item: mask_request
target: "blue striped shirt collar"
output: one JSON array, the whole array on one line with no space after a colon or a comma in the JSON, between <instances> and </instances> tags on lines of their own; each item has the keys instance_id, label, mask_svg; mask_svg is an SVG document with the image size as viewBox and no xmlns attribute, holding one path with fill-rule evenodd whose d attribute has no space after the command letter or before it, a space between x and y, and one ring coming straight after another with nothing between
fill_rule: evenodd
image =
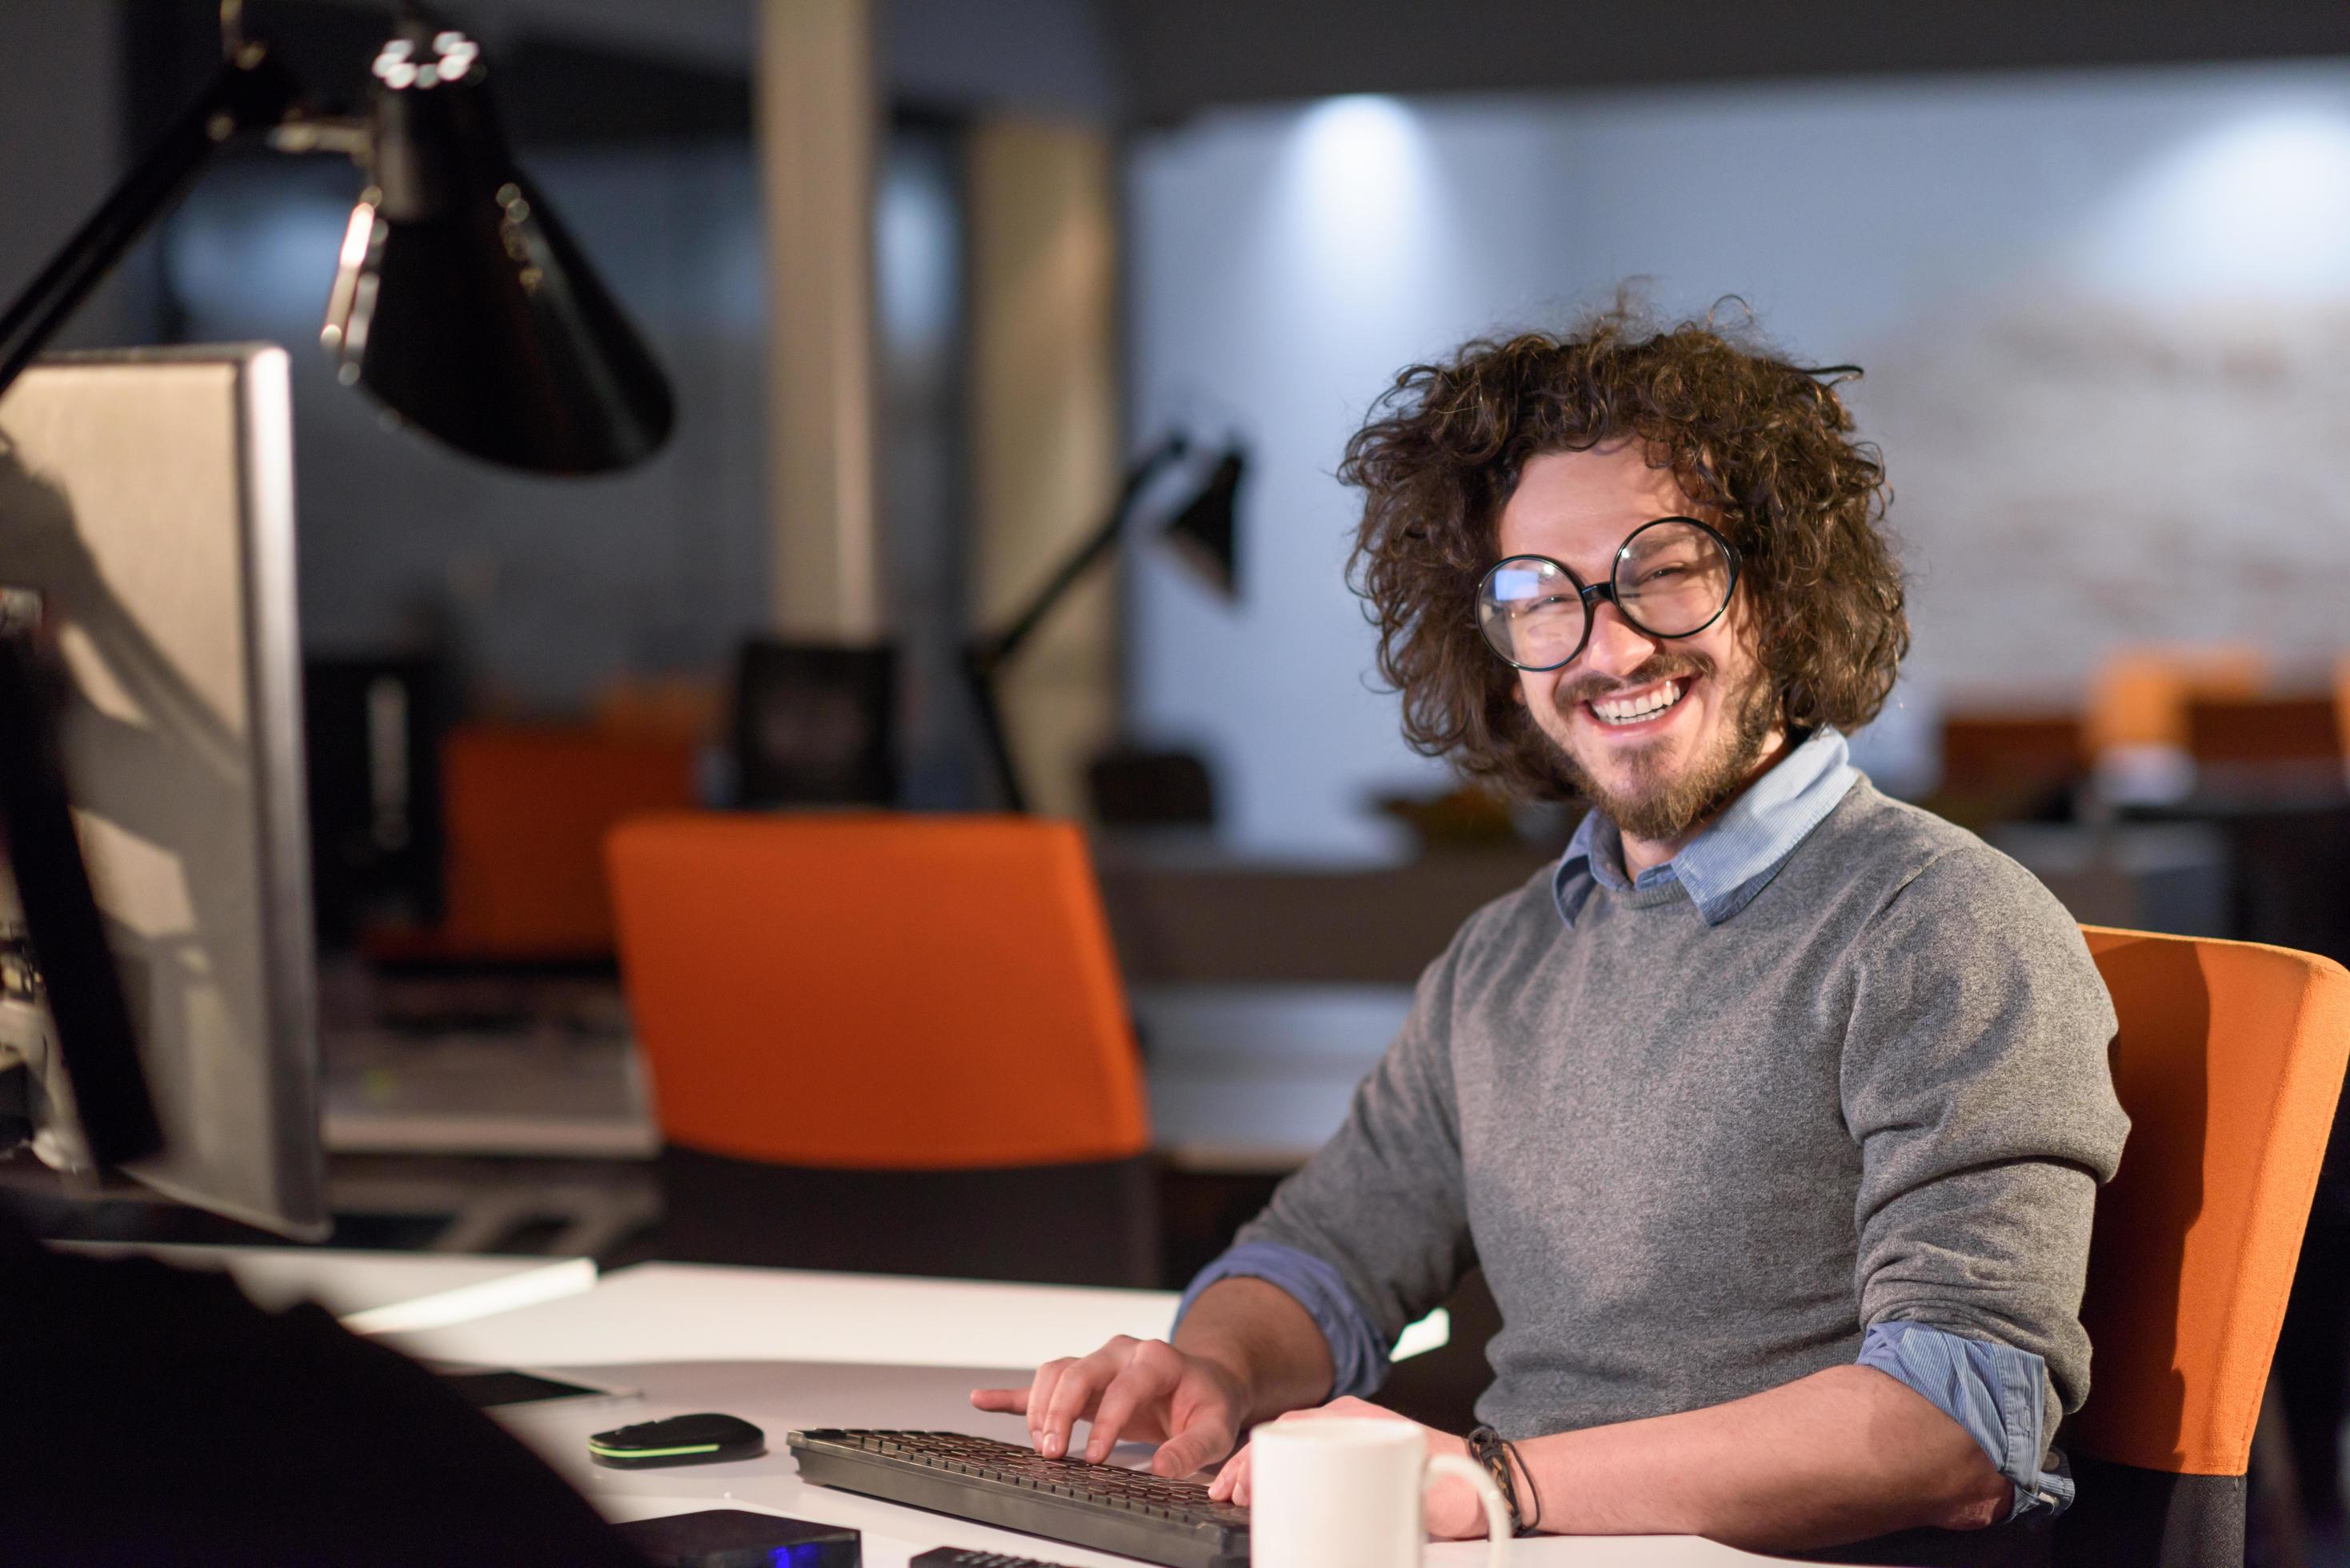
<instances>
[{"instance_id":1,"label":"blue striped shirt collar","mask_svg":"<svg viewBox=\"0 0 2350 1568\"><path fill-rule=\"evenodd\" d=\"M1614 825L1596 810L1587 813L1567 846L1554 878L1554 898L1562 919L1570 929L1596 886L1625 892L1678 883L1709 925L1718 924L1741 911L1770 881L1807 835L1829 814L1860 775L1849 762L1847 742L1835 728L1823 726L1782 758L1672 859L1628 880L1624 873L1620 837Z\"/></svg>"}]
</instances>

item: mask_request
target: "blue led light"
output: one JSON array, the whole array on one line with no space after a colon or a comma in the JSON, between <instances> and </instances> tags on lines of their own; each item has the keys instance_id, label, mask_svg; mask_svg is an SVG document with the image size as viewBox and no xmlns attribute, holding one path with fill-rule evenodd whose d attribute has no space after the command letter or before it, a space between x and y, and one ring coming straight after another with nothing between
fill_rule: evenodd
<instances>
[{"instance_id":1,"label":"blue led light","mask_svg":"<svg viewBox=\"0 0 2350 1568\"><path fill-rule=\"evenodd\" d=\"M828 1542L814 1542L779 1547L771 1552L770 1562L774 1568L825 1568L824 1556Z\"/></svg>"}]
</instances>

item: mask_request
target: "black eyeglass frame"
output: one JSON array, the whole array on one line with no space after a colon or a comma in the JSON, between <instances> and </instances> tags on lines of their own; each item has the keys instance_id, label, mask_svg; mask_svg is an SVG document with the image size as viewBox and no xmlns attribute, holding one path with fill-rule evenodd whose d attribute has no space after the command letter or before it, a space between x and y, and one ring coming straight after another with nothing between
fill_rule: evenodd
<instances>
[{"instance_id":1,"label":"black eyeglass frame","mask_svg":"<svg viewBox=\"0 0 2350 1568\"><path fill-rule=\"evenodd\" d=\"M1536 561L1555 568L1577 587L1584 617L1583 632L1573 650L1564 659L1544 665L1525 665L1495 647L1479 616L1480 636L1505 663L1523 670L1544 672L1570 665L1587 646L1596 616L1595 601L1612 602L1627 623L1646 636L1674 641L1699 635L1717 623L1729 607L1742 572L1742 558L1735 545L1712 526L1697 518L1669 514L1645 523L1629 534L1611 557L1611 573L1605 582L1586 585L1572 568L1552 557L1521 553L1496 561L1480 578L1476 601L1480 610L1487 601L1486 587L1495 574L1513 562ZM1613 566L1628 557L1634 542L1648 530L1670 524L1689 524L1710 537L1721 551L1730 573L1721 606L1702 624L1683 632L1662 632L1648 627L1623 601L1615 586Z\"/></svg>"}]
</instances>

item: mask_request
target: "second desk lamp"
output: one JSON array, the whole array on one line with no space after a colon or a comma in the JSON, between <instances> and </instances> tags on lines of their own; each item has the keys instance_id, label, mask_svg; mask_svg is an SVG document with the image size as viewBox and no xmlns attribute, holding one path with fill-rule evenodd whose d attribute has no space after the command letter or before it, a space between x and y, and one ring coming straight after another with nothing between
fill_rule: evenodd
<instances>
[{"instance_id":1,"label":"second desk lamp","mask_svg":"<svg viewBox=\"0 0 2350 1568\"><path fill-rule=\"evenodd\" d=\"M962 662L1003 805L1014 813L1030 809L1010 744L996 686L999 674L1081 577L1112 550L1156 479L1191 453L1191 442L1179 431L1145 454L1129 472L1110 511L1097 529L1065 559L1024 608L1002 630L969 643ZM1236 499L1244 467L1243 452L1236 444L1222 452L1201 486L1171 513L1163 529L1164 536L1225 598L1237 592Z\"/></svg>"}]
</instances>

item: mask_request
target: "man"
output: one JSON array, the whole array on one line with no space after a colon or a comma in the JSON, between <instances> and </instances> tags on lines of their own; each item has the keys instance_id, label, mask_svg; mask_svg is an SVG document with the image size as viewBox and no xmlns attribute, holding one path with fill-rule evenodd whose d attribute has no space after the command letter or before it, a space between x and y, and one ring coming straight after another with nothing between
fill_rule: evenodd
<instances>
[{"instance_id":1,"label":"man","mask_svg":"<svg viewBox=\"0 0 2350 1568\"><path fill-rule=\"evenodd\" d=\"M1224 1458L1251 1423L1320 1407L1366 1413L1397 1334L1481 1262L1503 1317L1480 1414L1479 1456L1509 1480L1522 1523L1556 1532L1690 1532L1785 1551L2048 1516L2072 1495L2049 1438L2086 1392L2089 1345L2078 1321L2095 1186L2115 1170L2126 1129L2106 1065L2115 1017L2075 926L2030 875L1965 832L1880 794L1848 763L1843 734L1876 715L1908 643L1899 570L1881 533L1884 477L1828 380L1695 324L1648 331L1618 313L1565 337L1526 335L1407 370L1349 446L1341 476L1367 493L1354 563L1414 745L1530 794L1578 794L1594 805L1559 865L1474 915L1421 980L1410 1017L1332 1139L1190 1289L1170 1343L1118 1341L973 1402L1026 1415L1043 1453L1066 1453L1082 1418L1092 1459L1122 1437L1162 1440L1153 1468L1180 1474ZM1466 1486L1430 1492L1431 1534L1482 1533ZM1219 1497L1249 1498L1245 1451L1212 1483Z\"/></svg>"}]
</instances>

